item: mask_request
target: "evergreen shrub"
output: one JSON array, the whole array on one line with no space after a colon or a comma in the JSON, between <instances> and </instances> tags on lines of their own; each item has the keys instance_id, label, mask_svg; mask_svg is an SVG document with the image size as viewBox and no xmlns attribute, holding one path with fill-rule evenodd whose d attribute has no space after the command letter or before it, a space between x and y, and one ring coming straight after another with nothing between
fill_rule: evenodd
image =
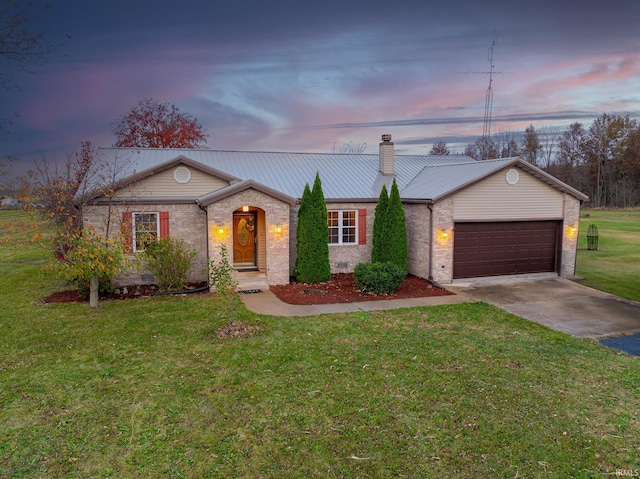
<instances>
[{"instance_id":1,"label":"evergreen shrub","mask_svg":"<svg viewBox=\"0 0 640 479\"><path fill-rule=\"evenodd\" d=\"M354 271L354 279L359 290L363 293L371 292L377 295L390 294L397 290L401 285L406 276L406 272L393 263L386 262L384 263L361 263L357 265Z\"/></svg>"}]
</instances>

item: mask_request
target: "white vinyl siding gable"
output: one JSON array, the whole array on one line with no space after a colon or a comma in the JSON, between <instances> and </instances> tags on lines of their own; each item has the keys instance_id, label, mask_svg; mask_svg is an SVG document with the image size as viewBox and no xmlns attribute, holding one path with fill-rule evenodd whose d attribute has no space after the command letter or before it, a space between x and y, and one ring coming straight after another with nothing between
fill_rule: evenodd
<instances>
[{"instance_id":1,"label":"white vinyl siding gable","mask_svg":"<svg viewBox=\"0 0 640 479\"><path fill-rule=\"evenodd\" d=\"M519 178L516 184L508 184L507 175L511 169L501 171L467 188L453 196L454 206L454 221L460 221L464 220L472 221L542 219L563 219L564 194L560 191L519 168L513 168L519 173Z\"/></svg>"},{"instance_id":2,"label":"white vinyl siding gable","mask_svg":"<svg viewBox=\"0 0 640 479\"><path fill-rule=\"evenodd\" d=\"M191 167L187 167L183 165L178 165L169 169L144 178L130 186L118 191L115 196L120 198L127 197L167 197L196 198L211 192L228 186L229 182ZM185 183L177 182L174 176L174 172L177 167L184 168L188 168L190 175L189 180ZM184 174L184 169L178 171ZM179 176L180 180L184 176Z\"/></svg>"}]
</instances>

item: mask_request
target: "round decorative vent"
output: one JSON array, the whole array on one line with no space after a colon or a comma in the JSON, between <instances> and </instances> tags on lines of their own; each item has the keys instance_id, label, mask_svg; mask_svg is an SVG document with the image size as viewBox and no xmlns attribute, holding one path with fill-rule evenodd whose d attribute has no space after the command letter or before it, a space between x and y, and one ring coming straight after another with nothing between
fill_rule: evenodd
<instances>
[{"instance_id":1,"label":"round decorative vent","mask_svg":"<svg viewBox=\"0 0 640 479\"><path fill-rule=\"evenodd\" d=\"M187 167L183 166L179 166L175 168L174 173L174 178L177 183L181 183L182 184L187 183L190 181L191 177L191 173L189 169Z\"/></svg>"},{"instance_id":2,"label":"round decorative vent","mask_svg":"<svg viewBox=\"0 0 640 479\"><path fill-rule=\"evenodd\" d=\"M508 170L506 174L506 182L511 185L514 185L518 183L519 179L519 173L516 169L512 168L513 169Z\"/></svg>"}]
</instances>

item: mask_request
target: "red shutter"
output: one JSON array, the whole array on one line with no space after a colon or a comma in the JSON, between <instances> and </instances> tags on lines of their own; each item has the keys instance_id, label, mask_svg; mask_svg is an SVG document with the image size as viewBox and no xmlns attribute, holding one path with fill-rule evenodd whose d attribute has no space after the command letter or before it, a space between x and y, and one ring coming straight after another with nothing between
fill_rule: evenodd
<instances>
[{"instance_id":1,"label":"red shutter","mask_svg":"<svg viewBox=\"0 0 640 479\"><path fill-rule=\"evenodd\" d=\"M358 244L366 244L366 216L367 212L366 209L358 209L358 232L359 230L358 237Z\"/></svg>"},{"instance_id":2,"label":"red shutter","mask_svg":"<svg viewBox=\"0 0 640 479\"><path fill-rule=\"evenodd\" d=\"M123 236L124 242L124 249L125 253L133 253L133 233L132 212L123 212L122 215L121 232Z\"/></svg>"},{"instance_id":3,"label":"red shutter","mask_svg":"<svg viewBox=\"0 0 640 479\"><path fill-rule=\"evenodd\" d=\"M160 217L160 231L159 229L160 238L168 237L169 235L169 212L161 212L159 213Z\"/></svg>"}]
</instances>

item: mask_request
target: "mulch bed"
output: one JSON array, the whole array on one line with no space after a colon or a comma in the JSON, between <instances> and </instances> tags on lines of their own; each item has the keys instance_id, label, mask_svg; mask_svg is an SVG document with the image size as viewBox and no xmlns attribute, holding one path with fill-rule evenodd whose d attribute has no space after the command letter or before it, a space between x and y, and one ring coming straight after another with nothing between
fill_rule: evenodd
<instances>
[{"instance_id":1,"label":"mulch bed","mask_svg":"<svg viewBox=\"0 0 640 479\"><path fill-rule=\"evenodd\" d=\"M121 300L136 299L150 297L152 293L156 293L160 290L154 285L134 285L123 288L117 288L116 292L100 297L100 301L109 300ZM89 298L85 298L81 297L77 290L65 290L56 292L48 296L43 301L47 303L89 302ZM186 286L184 290L192 290L207 286L206 282L200 283L191 283ZM206 294L210 292L206 288L204 291L189 293L190 294Z\"/></svg>"},{"instance_id":2,"label":"mulch bed","mask_svg":"<svg viewBox=\"0 0 640 479\"><path fill-rule=\"evenodd\" d=\"M333 274L328 282L308 284L293 281L287 285L271 286L270 290L282 301L290 304L305 305L342 303L423 297L441 296L455 294L438 287L428 280L411 275L407 277L398 290L392 294L386 295L362 294L357 288L352 274L348 273ZM115 292L100 298L101 301L118 300L125 300L146 298L159 291L155 285L141 285L137 286L129 286L125 289L121 288ZM87 302L89 298L82 298L76 290L66 290L53 293L43 300L47 303ZM184 289L195 289L203 287L207 283L191 283ZM206 289L203 291L189 294L206 294L210 291Z\"/></svg>"},{"instance_id":3,"label":"mulch bed","mask_svg":"<svg viewBox=\"0 0 640 479\"><path fill-rule=\"evenodd\" d=\"M328 282L311 284L292 282L287 285L271 286L270 290L282 301L291 304L303 305L345 303L382 300L451 295L449 291L439 288L429 281L409 274L398 290L389 295L362 294L357 288L352 274L347 273L333 274Z\"/></svg>"}]
</instances>

